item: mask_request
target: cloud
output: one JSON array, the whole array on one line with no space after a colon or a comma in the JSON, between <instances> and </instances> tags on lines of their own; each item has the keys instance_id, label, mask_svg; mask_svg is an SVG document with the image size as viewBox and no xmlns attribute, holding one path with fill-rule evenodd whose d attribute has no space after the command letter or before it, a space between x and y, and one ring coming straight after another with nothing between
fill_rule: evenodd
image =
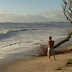
<instances>
[{"instance_id":1,"label":"cloud","mask_svg":"<svg viewBox=\"0 0 72 72\"><path fill-rule=\"evenodd\" d=\"M67 21L65 17L66 16L64 16L62 11L47 11L49 12L44 12L38 15L23 15L9 14L0 14L0 22L15 22L22 23L26 23L39 22L44 22L57 21L57 22L60 21Z\"/></svg>"},{"instance_id":2,"label":"cloud","mask_svg":"<svg viewBox=\"0 0 72 72\"><path fill-rule=\"evenodd\" d=\"M30 5L35 6L37 6L40 5L36 2L34 2Z\"/></svg>"},{"instance_id":3,"label":"cloud","mask_svg":"<svg viewBox=\"0 0 72 72\"><path fill-rule=\"evenodd\" d=\"M27 9L29 8L24 8L25 11L29 10Z\"/></svg>"},{"instance_id":4,"label":"cloud","mask_svg":"<svg viewBox=\"0 0 72 72\"><path fill-rule=\"evenodd\" d=\"M3 14L7 12L7 10L0 10L0 14Z\"/></svg>"},{"instance_id":5,"label":"cloud","mask_svg":"<svg viewBox=\"0 0 72 72\"><path fill-rule=\"evenodd\" d=\"M51 21L67 21L62 11L50 11L42 13L42 15Z\"/></svg>"}]
</instances>

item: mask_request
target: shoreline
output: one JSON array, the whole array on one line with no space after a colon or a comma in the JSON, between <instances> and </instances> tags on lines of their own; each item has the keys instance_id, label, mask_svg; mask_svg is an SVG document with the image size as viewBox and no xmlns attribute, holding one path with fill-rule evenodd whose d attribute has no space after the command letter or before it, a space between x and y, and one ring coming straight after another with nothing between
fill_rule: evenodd
<instances>
[{"instance_id":1,"label":"shoreline","mask_svg":"<svg viewBox=\"0 0 72 72\"><path fill-rule=\"evenodd\" d=\"M71 52L65 53L64 54L58 54L58 55L56 55L56 58L57 60L56 61L53 60L53 56L52 56L52 61L51 62L48 60L48 56L42 56L40 57L39 55L38 57L31 57L31 58L27 58L27 59L20 59L20 60L15 60L15 61L9 63L2 66L0 66L0 70L1 72L20 72L21 71L21 72L24 72L25 71L25 72L30 72L31 71L31 72L42 72L42 70L45 70L45 72L47 72L47 70L50 72L58 72L58 70L56 70L58 67L63 67L66 63L68 59L72 58L72 53ZM68 47L68 50L72 49L72 46ZM51 69L49 69L51 66L53 69L51 70ZM62 72L62 70L61 71L59 70L59 72ZM14 71L14 69L16 70ZM55 65L55 64L57 64ZM37 69L39 69L37 70ZM48 69L47 69L48 68ZM54 71L53 70L54 70ZM69 72L69 71L68 72Z\"/></svg>"},{"instance_id":2,"label":"shoreline","mask_svg":"<svg viewBox=\"0 0 72 72\"><path fill-rule=\"evenodd\" d=\"M0 64L2 64L2 63L5 64L7 62L8 63L10 61L10 62L17 61L17 60L26 59L27 58L38 56L39 54L38 51L36 50L36 53L35 52L34 50L35 48L32 49L25 52L23 51L24 52L14 53L14 54L12 53L9 55L5 57L5 55L3 59L2 60L0 55ZM72 45L71 44L69 45L68 44L65 46L64 47L61 47L61 46L57 48L57 52L58 50L63 50ZM46 45L47 42L45 41L45 42L42 42L42 45ZM29 55L31 53L33 52L33 55ZM24 53L26 54L27 53L28 55L24 55ZM62 38L60 40L58 39L59 42ZM5 63L2 62L5 62ZM35 54L37 54L35 55ZM37 48L37 47L36 47ZM56 49L55 49L56 50ZM35 53L35 54L34 54ZM29 56L28 55L29 55Z\"/></svg>"},{"instance_id":3,"label":"shoreline","mask_svg":"<svg viewBox=\"0 0 72 72\"><path fill-rule=\"evenodd\" d=\"M5 65L6 66L2 67L2 70L0 70L2 72L21 72L19 71L23 72L25 71L26 72L43 72L41 71L45 70L45 72L49 72L47 71L52 72L59 72L57 71L61 72L59 71L61 70L55 70L59 68L59 67L63 68L65 64L66 64L68 59L72 58L72 53L68 53L66 54L56 55L56 59L58 60L54 61L53 58L52 56L52 61L49 61L47 56L41 57L39 57L27 59L22 60L13 62L13 63ZM71 57L66 57L69 56ZM51 70L51 68L52 68L52 69ZM61 71L62 72L62 69ZM68 72L69 72L69 71L68 70Z\"/></svg>"}]
</instances>

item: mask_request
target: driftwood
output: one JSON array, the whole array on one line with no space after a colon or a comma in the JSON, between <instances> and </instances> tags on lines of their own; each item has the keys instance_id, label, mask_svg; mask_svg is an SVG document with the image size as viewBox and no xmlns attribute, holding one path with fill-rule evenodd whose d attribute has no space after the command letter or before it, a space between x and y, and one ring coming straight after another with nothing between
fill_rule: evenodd
<instances>
[{"instance_id":1,"label":"driftwood","mask_svg":"<svg viewBox=\"0 0 72 72\"><path fill-rule=\"evenodd\" d=\"M40 45L39 49L37 46L38 49L37 52L38 50L39 56L46 56L47 54L47 46L45 45L40 44L40 43L36 43L36 46L38 44Z\"/></svg>"},{"instance_id":2,"label":"driftwood","mask_svg":"<svg viewBox=\"0 0 72 72\"><path fill-rule=\"evenodd\" d=\"M36 45L39 44L40 46L40 48L39 48L41 51L42 52L38 51L40 56L46 56L47 54L47 45L43 45L39 43L36 43ZM66 38L55 45L54 44L54 49L61 45L67 41L69 41L70 37L71 39L72 32L71 30Z\"/></svg>"},{"instance_id":3,"label":"driftwood","mask_svg":"<svg viewBox=\"0 0 72 72\"><path fill-rule=\"evenodd\" d=\"M62 6L63 12L67 20L69 20L72 25L72 0L63 0L63 5ZM66 38L55 45L54 44L54 49L66 42L69 41L70 37L71 39L72 32L71 30L68 34L68 36ZM43 51L41 53L39 52L40 55L47 55L47 47L44 47L46 46L39 43L36 43L36 45L39 44L40 45L40 49Z\"/></svg>"},{"instance_id":4,"label":"driftwood","mask_svg":"<svg viewBox=\"0 0 72 72\"><path fill-rule=\"evenodd\" d=\"M55 45L54 48L56 48L67 41L69 41L70 37L71 39L72 32L71 30L66 38Z\"/></svg>"}]
</instances>

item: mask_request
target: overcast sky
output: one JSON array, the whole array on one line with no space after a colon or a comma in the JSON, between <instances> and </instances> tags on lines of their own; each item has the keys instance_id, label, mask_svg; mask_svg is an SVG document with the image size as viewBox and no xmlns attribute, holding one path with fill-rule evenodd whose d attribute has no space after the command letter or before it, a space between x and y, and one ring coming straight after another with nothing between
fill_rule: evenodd
<instances>
[{"instance_id":1,"label":"overcast sky","mask_svg":"<svg viewBox=\"0 0 72 72\"><path fill-rule=\"evenodd\" d=\"M61 5L62 5L62 0L0 0L0 22L20 22L24 23L39 22L43 22L58 21L67 21L63 13Z\"/></svg>"}]
</instances>

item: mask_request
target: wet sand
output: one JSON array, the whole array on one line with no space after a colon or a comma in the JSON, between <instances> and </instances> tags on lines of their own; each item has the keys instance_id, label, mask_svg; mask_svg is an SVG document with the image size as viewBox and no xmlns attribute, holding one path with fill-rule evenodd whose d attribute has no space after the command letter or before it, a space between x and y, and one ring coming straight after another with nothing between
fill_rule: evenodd
<instances>
[{"instance_id":1,"label":"wet sand","mask_svg":"<svg viewBox=\"0 0 72 72\"><path fill-rule=\"evenodd\" d=\"M67 64L68 59L72 59L72 53L70 53L72 52L68 53L56 55L56 60L53 60L53 56L51 57L51 61L49 61L48 56L38 57L31 58L22 60L16 61L10 64L4 65L6 66L1 67L0 72L72 72L72 66L67 68L66 66L65 68L66 62ZM69 49L72 49L72 46L70 46Z\"/></svg>"}]
</instances>

